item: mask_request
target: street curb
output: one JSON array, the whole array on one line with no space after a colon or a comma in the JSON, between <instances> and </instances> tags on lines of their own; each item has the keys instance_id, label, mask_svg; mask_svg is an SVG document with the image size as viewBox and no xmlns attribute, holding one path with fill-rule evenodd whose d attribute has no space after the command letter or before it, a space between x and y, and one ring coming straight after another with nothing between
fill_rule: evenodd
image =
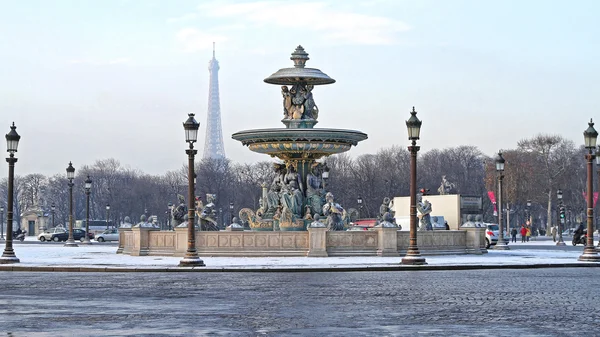
<instances>
[{"instance_id":1,"label":"street curb","mask_svg":"<svg viewBox=\"0 0 600 337\"><path fill-rule=\"evenodd\" d=\"M362 272L385 271L439 271L462 270L532 269L563 268L577 268L600 267L600 263L565 263L563 264L530 264L524 265L520 264L504 265L429 265L415 266L395 265L383 266L379 265L375 266L355 266L333 267L267 267L247 268L225 267L123 267L102 267L84 266L80 267L70 266L32 266L10 265L0 265L0 271L25 272L107 272L114 273L137 272L148 272L152 273L161 272L261 272L279 272L286 273L309 272Z\"/></svg>"}]
</instances>

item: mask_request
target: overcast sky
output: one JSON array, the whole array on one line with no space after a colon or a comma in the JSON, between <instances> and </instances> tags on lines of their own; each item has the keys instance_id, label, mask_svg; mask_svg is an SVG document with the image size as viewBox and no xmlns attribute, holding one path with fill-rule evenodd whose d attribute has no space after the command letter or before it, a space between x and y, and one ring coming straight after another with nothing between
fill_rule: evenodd
<instances>
[{"instance_id":1,"label":"overcast sky","mask_svg":"<svg viewBox=\"0 0 600 337\"><path fill-rule=\"evenodd\" d=\"M313 94L320 111L318 127L355 129L367 133L370 137L349 152L353 157L393 145L408 146L405 122L413 105L423 123L420 143L422 151L473 144L489 155L503 148L515 148L518 140L540 133L560 134L580 145L590 117L600 120L600 30L598 1L509 1L409 0L369 1L211 1L106 0L101 1L3 0L0 4L0 132L7 133L13 120L21 137L16 173L63 174L70 160L76 168L99 159L116 158L124 165L155 175L180 168L186 161L183 125L187 112L195 112L201 125L198 149L202 156L206 123L209 72L207 68L214 40L220 68L221 107L225 152L235 162L271 161L270 157L253 153L230 137L236 131L258 128L283 127L280 86L265 84L262 80L280 68L291 67L290 54L300 43L310 55L307 67L315 67L337 80L336 84L315 87ZM0 176L6 177L7 164L0 165Z\"/></svg>"}]
</instances>

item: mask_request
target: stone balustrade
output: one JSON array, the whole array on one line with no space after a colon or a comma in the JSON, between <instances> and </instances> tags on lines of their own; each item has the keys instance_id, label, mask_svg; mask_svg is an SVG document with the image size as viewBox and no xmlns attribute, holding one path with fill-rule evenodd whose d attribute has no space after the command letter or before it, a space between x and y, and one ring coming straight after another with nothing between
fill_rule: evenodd
<instances>
[{"instance_id":1,"label":"stone balustrade","mask_svg":"<svg viewBox=\"0 0 600 337\"><path fill-rule=\"evenodd\" d=\"M374 228L367 231L329 231L325 228L309 228L308 231L218 231L196 232L196 245L199 256L304 256L315 257L338 256L405 256L409 243L409 231L399 231L395 228ZM119 252L131 255L184 256L187 248L187 228L183 227L170 231L163 231L153 228L136 228L120 231ZM486 253L485 244L485 234L483 228L468 228L459 230L439 231L418 231L418 246L422 255L466 254L479 254Z\"/></svg>"}]
</instances>

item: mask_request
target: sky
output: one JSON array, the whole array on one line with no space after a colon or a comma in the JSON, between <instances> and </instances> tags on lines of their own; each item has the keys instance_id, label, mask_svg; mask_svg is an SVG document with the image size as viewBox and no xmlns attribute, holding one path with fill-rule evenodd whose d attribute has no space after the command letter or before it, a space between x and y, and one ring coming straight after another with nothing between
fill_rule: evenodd
<instances>
[{"instance_id":1,"label":"sky","mask_svg":"<svg viewBox=\"0 0 600 337\"><path fill-rule=\"evenodd\" d=\"M272 159L265 155L255 154L230 137L242 129L281 128L282 102L279 86L263 83L263 79L282 68L291 67L290 54L300 44L310 55L306 66L317 68L336 80L335 84L318 86L312 91L320 112L317 127L360 130L370 137L348 152L352 157L375 152L384 147L408 145L405 121L414 105L423 124L419 143L422 151L473 144L490 157L499 150L516 148L518 141L540 134L559 134L579 145L590 118L600 119L598 96L600 89L600 26L597 22L600 1L434 0L280 1L38 0L3 0L0 4L0 132L7 133L13 120L21 137L16 174L42 173L48 175L63 174L70 160L76 169L100 159L115 158L124 166L159 175L182 167L186 162L183 124L189 112L194 112L201 125L197 146L201 158L204 147L209 81L208 65L214 41L219 65L222 126L226 156L236 163L250 163ZM7 165L0 165L0 177L7 175Z\"/></svg>"}]
</instances>

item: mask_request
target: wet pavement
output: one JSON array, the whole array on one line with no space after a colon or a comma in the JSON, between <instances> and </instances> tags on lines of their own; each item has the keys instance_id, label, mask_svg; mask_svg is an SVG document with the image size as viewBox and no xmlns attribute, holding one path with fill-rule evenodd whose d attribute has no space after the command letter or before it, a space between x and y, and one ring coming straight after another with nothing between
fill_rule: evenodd
<instances>
[{"instance_id":1,"label":"wet pavement","mask_svg":"<svg viewBox=\"0 0 600 337\"><path fill-rule=\"evenodd\" d=\"M60 273L0 272L0 336L290 336L567 336L600 334L600 313L597 309L600 298L600 268L448 271L283 273Z\"/></svg>"}]
</instances>

